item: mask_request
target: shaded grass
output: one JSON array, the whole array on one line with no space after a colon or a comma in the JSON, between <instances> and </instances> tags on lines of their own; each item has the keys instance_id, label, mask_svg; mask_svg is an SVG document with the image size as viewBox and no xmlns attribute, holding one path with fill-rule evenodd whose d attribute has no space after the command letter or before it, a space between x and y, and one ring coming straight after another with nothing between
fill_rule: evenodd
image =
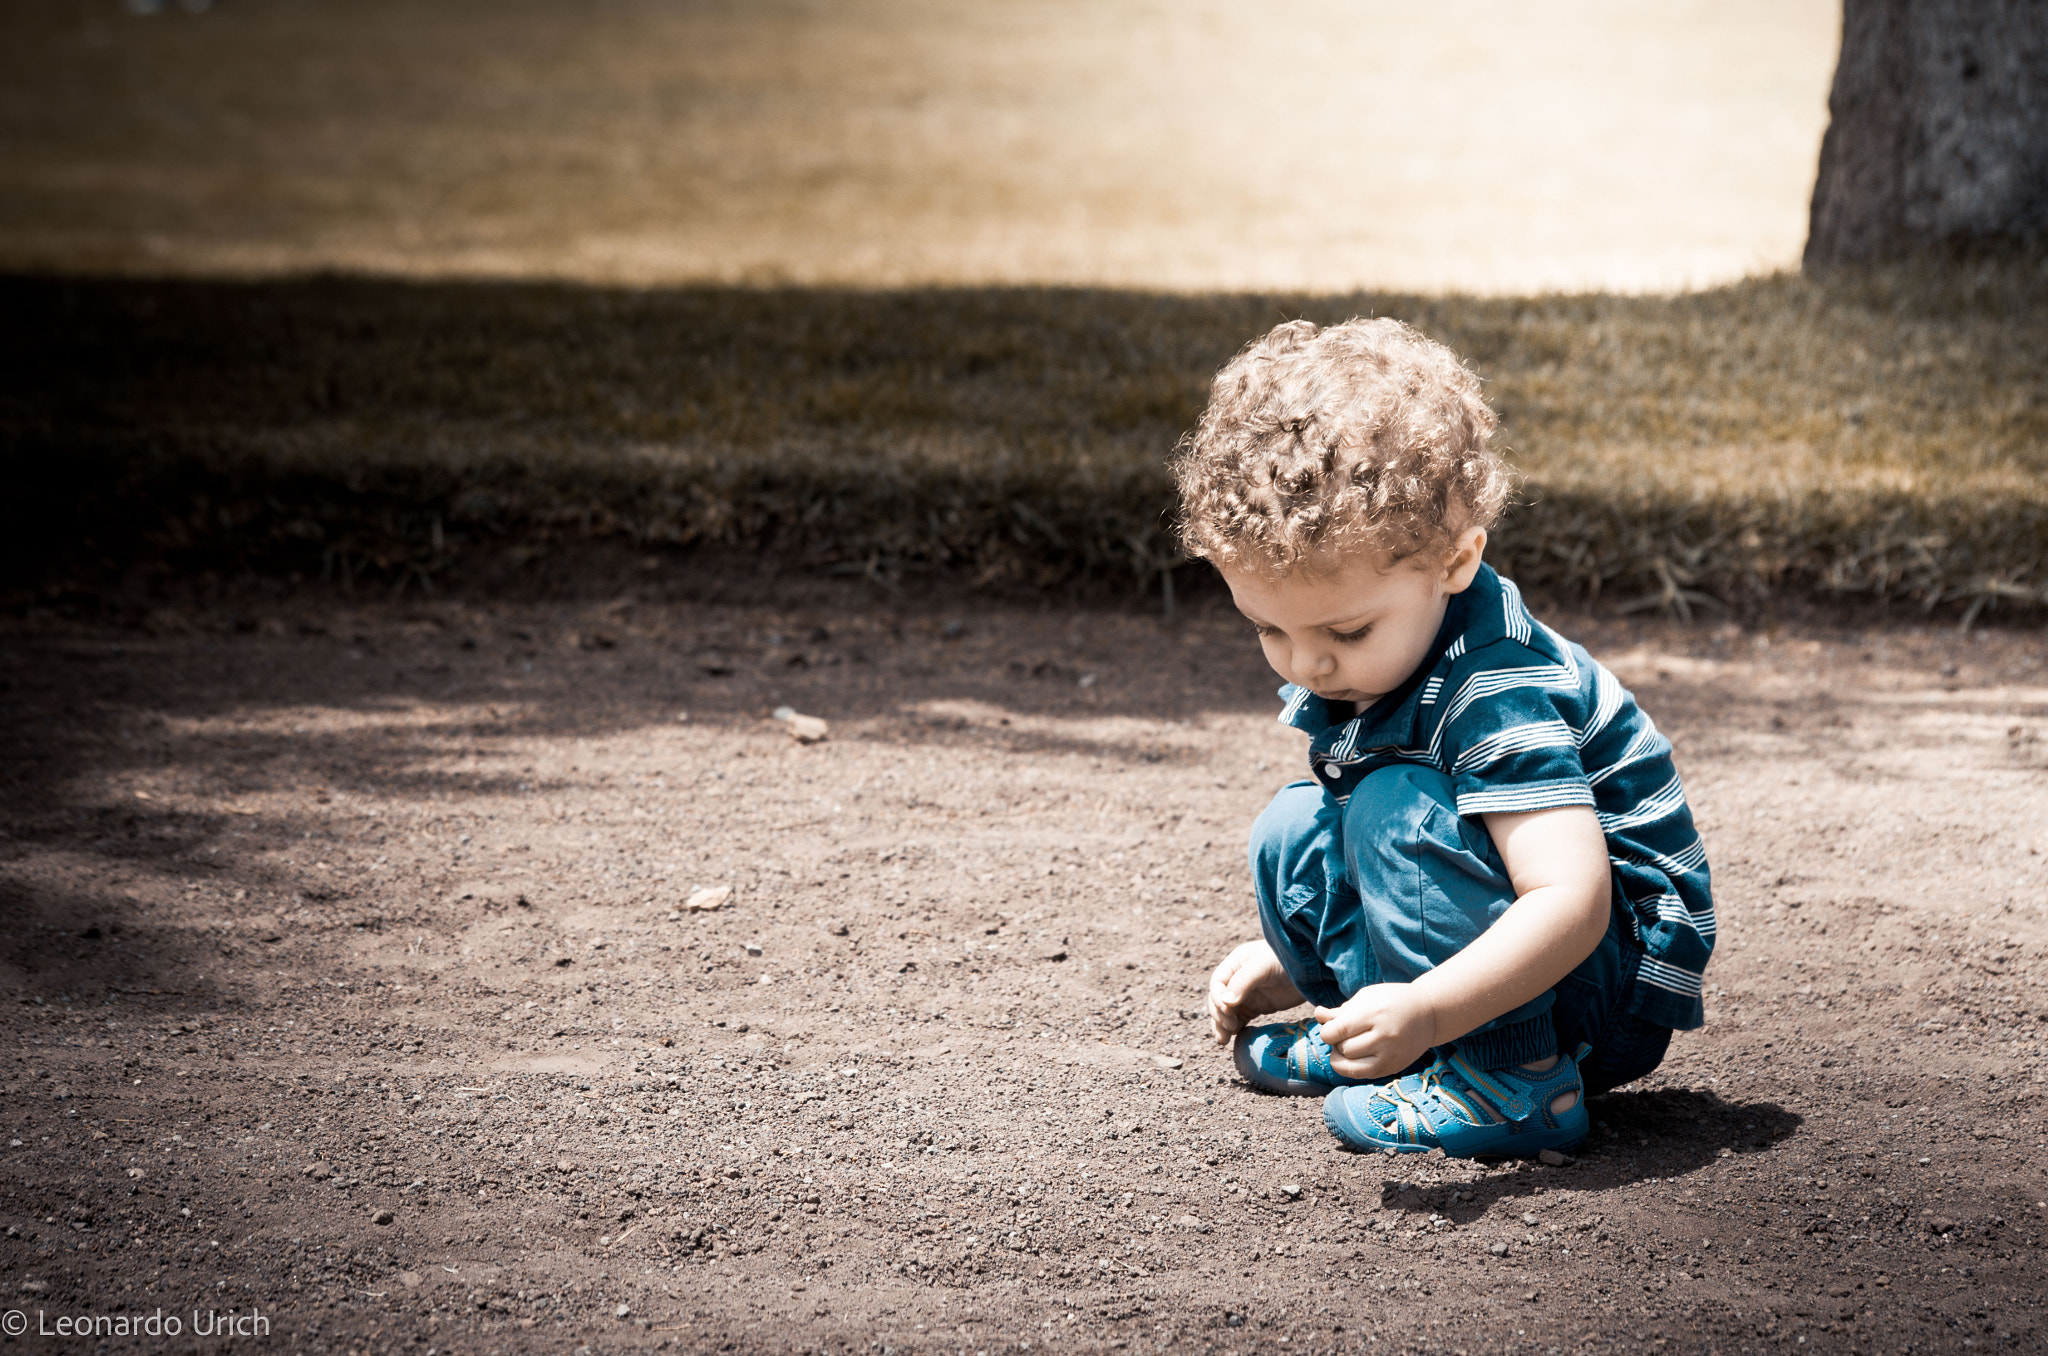
<instances>
[{"instance_id":1,"label":"shaded grass","mask_svg":"<svg viewBox=\"0 0 2048 1356\"><path fill-rule=\"evenodd\" d=\"M1055 288L874 291L702 287L646 291L549 284L415 283L338 276L242 283L19 276L0 280L0 427L15 491L6 498L9 573L17 582L130 568L320 574L355 585L421 586L484 548L531 554L568 536L617 536L652 549L709 546L768 551L807 568L893 576L930 569L1005 588L1164 589L1175 577L1165 456L1199 410L1209 375L1239 345L1281 318L1393 314L1454 346L1485 378L1525 485L1493 557L1529 586L1647 607L1749 606L1775 593L1873 595L1964 607L2048 604L2048 273L2039 261L2001 260L1812 280L1781 275L1682 297L1188 296Z\"/></svg>"}]
</instances>

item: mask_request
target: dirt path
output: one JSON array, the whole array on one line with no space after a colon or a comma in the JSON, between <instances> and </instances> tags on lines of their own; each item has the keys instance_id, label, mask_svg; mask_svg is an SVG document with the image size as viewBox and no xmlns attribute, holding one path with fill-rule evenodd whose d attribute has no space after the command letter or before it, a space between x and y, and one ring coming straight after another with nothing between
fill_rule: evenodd
<instances>
[{"instance_id":1,"label":"dirt path","mask_svg":"<svg viewBox=\"0 0 2048 1356\"><path fill-rule=\"evenodd\" d=\"M1494 1166L1341 1154L1308 1103L1250 1094L1195 1021L1203 976L1228 946L1256 931L1240 849L1251 816L1298 764L1253 644L1213 609L1181 620L871 596L806 584L782 605L652 573L612 605L277 606L155 614L141 630L16 619L0 656L7 735L0 868L8 1048L0 1268L29 1321L162 1309L182 1320L258 1308L273 1327L237 1349L476 1352L649 1349L1402 1351L2039 1349L2044 1340L2040 1022L2048 1019L2048 671L2039 634L1745 632L1571 622L1671 733L1712 853L1723 932L1705 1031L1681 1037L1657 1078L1596 1102L1596 1137L1567 1167ZM768 714L782 703L832 722L827 741L801 746ZM683 912L696 891L729 889L723 908Z\"/></svg>"}]
</instances>

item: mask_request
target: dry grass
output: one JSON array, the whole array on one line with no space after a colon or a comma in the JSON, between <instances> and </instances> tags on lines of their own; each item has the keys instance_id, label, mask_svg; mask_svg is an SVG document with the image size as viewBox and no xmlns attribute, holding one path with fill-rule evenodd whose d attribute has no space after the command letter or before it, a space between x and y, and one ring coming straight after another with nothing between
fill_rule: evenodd
<instances>
[{"instance_id":1,"label":"dry grass","mask_svg":"<svg viewBox=\"0 0 2048 1356\"><path fill-rule=\"evenodd\" d=\"M150 557L189 568L294 571L407 588L492 544L530 553L565 535L614 534L657 548L713 543L769 551L812 568L874 574L941 569L993 585L1161 590L1174 579L1164 455L1196 414L1208 375L1243 340L1284 316L1399 315L1453 345L1486 377L1526 484L1495 557L1530 586L1681 612L1722 603L1741 608L1774 591L1894 597L1967 609L2048 603L2048 280L2039 262L2011 261L1817 281L1783 275L1683 297L1180 296L1093 290L623 290L520 284L419 284L335 278L241 284L16 278L0 285L6 328L0 430L13 460L8 530L20 571Z\"/></svg>"},{"instance_id":2,"label":"dry grass","mask_svg":"<svg viewBox=\"0 0 2048 1356\"><path fill-rule=\"evenodd\" d=\"M1008 586L1170 587L1164 455L1195 414L1208 372L1279 317L1395 313L1454 344L1486 374L1530 486L1500 553L1526 581L1677 611L1784 590L1880 593L1966 607L2042 598L2041 279L2023 265L1819 285L1765 274L1797 257L1838 27L1834 0L1517 5L1117 0L702 0L243 1L132 18L110 0L0 7L0 269L47 276L5 283L0 426L18 491L1 500L14 578L156 560L185 568L292 571L413 588L490 541L528 553L566 532L618 533L649 544L732 543L879 577L932 568ZM321 269L418 282L305 281Z\"/></svg>"}]
</instances>

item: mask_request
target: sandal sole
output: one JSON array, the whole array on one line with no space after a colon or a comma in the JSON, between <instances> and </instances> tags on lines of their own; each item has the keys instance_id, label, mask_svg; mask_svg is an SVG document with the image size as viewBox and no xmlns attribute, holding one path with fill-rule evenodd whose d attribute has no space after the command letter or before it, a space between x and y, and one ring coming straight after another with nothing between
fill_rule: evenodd
<instances>
[{"instance_id":1,"label":"sandal sole","mask_svg":"<svg viewBox=\"0 0 2048 1356\"><path fill-rule=\"evenodd\" d=\"M1476 1161L1532 1159L1547 1150L1566 1152L1583 1145L1587 1137L1586 1131L1529 1132L1509 1137L1517 1143L1494 1142L1476 1146L1466 1151L1456 1151L1441 1144L1420 1144L1382 1140L1338 1120L1333 1114L1331 1101L1325 1099L1323 1118L1328 1131L1346 1147L1358 1152L1408 1154L1442 1151L1447 1159Z\"/></svg>"}]
</instances>

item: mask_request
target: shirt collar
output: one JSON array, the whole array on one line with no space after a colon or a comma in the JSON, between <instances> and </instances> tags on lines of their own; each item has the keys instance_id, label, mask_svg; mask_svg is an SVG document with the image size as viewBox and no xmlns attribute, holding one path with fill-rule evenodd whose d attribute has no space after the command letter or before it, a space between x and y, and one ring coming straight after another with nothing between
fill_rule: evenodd
<instances>
[{"instance_id":1,"label":"shirt collar","mask_svg":"<svg viewBox=\"0 0 2048 1356\"><path fill-rule=\"evenodd\" d=\"M1403 683L1356 717L1375 727L1404 724L1394 716L1412 705L1426 678L1442 664L1455 647L1458 657L1509 636L1522 605L1515 585L1501 579L1492 567L1482 563L1471 585L1452 596L1439 629L1423 661ZM1288 682L1278 690L1284 706L1278 720L1315 736L1338 723L1330 710L1331 704L1306 688Z\"/></svg>"}]
</instances>

